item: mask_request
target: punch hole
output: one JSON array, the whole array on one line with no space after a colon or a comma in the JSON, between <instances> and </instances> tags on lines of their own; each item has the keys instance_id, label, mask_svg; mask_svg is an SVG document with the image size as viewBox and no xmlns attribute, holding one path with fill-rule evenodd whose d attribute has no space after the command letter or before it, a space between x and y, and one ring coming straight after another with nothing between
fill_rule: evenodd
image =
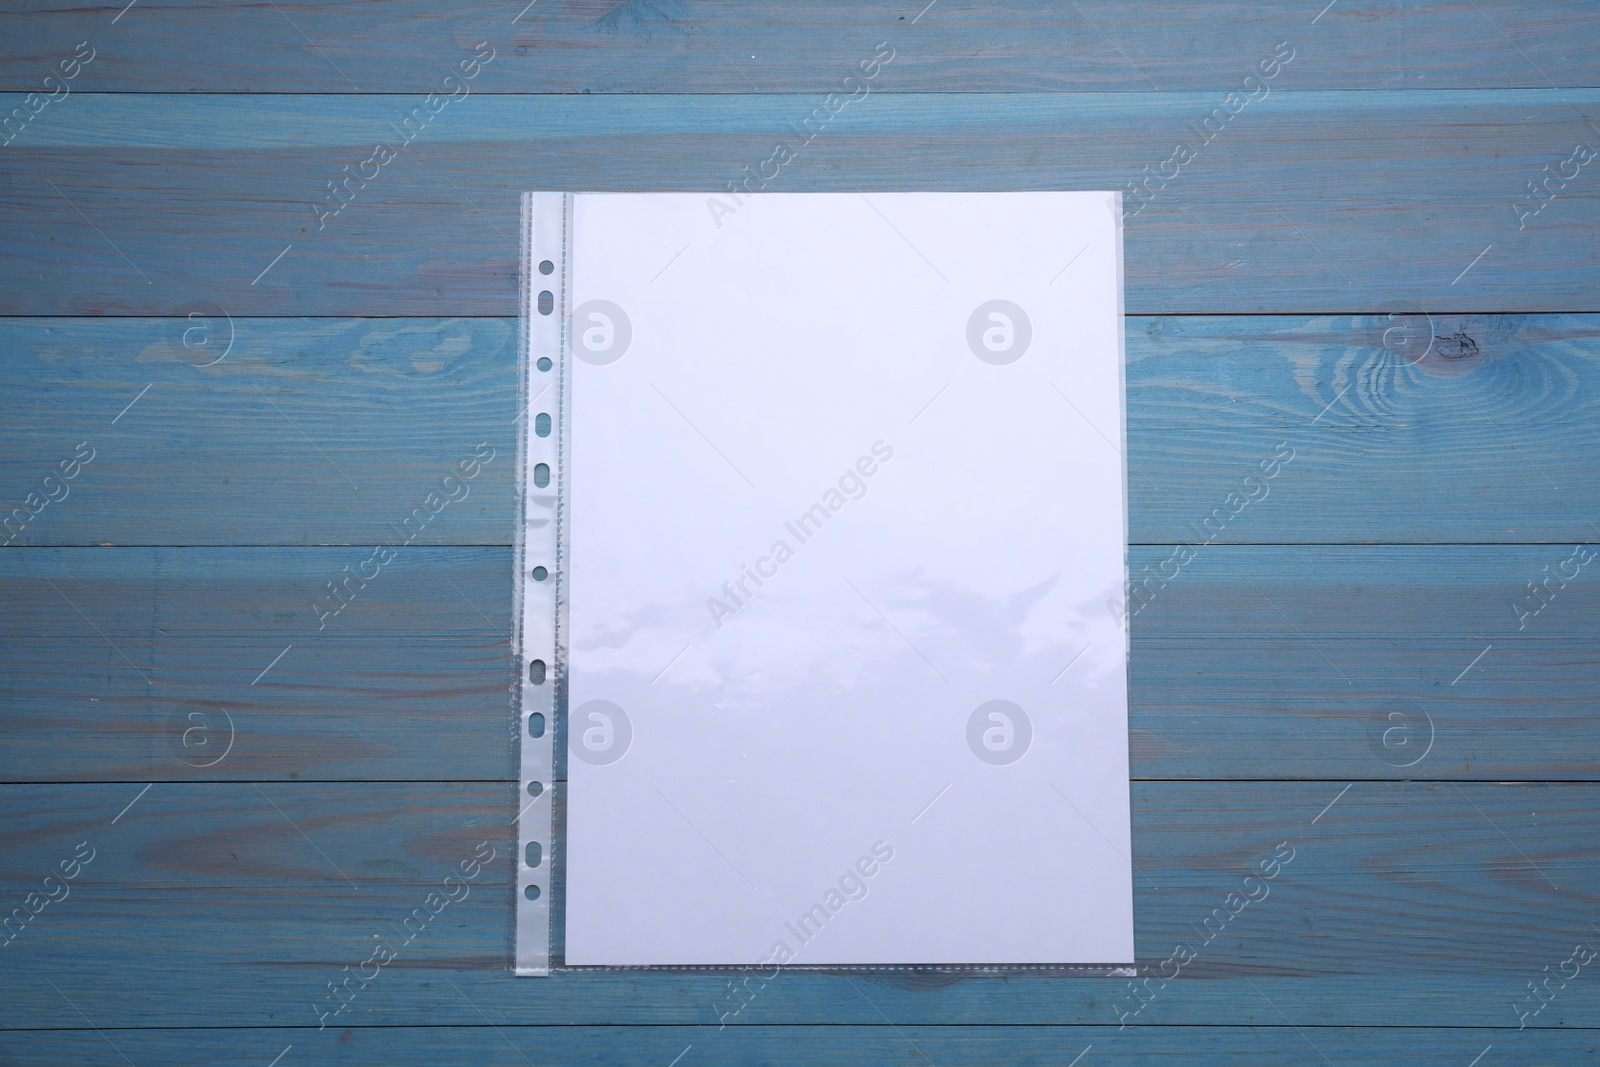
<instances>
[{"instance_id":1,"label":"punch hole","mask_svg":"<svg viewBox=\"0 0 1600 1067\"><path fill-rule=\"evenodd\" d=\"M548 486L550 481L550 469L547 463L540 463L535 466L533 474L535 486L539 488L544 488Z\"/></svg>"},{"instance_id":2,"label":"punch hole","mask_svg":"<svg viewBox=\"0 0 1600 1067\"><path fill-rule=\"evenodd\" d=\"M541 413L536 416L535 423L535 429L536 435L542 438L550 436L551 428L551 416L547 413Z\"/></svg>"},{"instance_id":3,"label":"punch hole","mask_svg":"<svg viewBox=\"0 0 1600 1067\"><path fill-rule=\"evenodd\" d=\"M544 684L546 677L546 663L541 659L535 659L529 663L529 680L531 684L538 685Z\"/></svg>"},{"instance_id":4,"label":"punch hole","mask_svg":"<svg viewBox=\"0 0 1600 1067\"><path fill-rule=\"evenodd\" d=\"M540 888L536 885L528 885L524 891L525 898L531 901L539 899L541 892Z\"/></svg>"},{"instance_id":5,"label":"punch hole","mask_svg":"<svg viewBox=\"0 0 1600 1067\"><path fill-rule=\"evenodd\" d=\"M542 566L537 566L531 571L531 575L534 580L544 582L548 576L548 569Z\"/></svg>"},{"instance_id":6,"label":"punch hole","mask_svg":"<svg viewBox=\"0 0 1600 1067\"><path fill-rule=\"evenodd\" d=\"M542 855L541 845L537 842L531 842L526 846L525 855L526 866L530 868L536 868L540 866Z\"/></svg>"},{"instance_id":7,"label":"punch hole","mask_svg":"<svg viewBox=\"0 0 1600 1067\"><path fill-rule=\"evenodd\" d=\"M547 357L540 357L536 364L537 368L542 372L548 372L553 365L551 360Z\"/></svg>"},{"instance_id":8,"label":"punch hole","mask_svg":"<svg viewBox=\"0 0 1600 1067\"><path fill-rule=\"evenodd\" d=\"M545 718L542 713L534 713L529 716L528 727L530 736L534 738L541 738L545 730Z\"/></svg>"},{"instance_id":9,"label":"punch hole","mask_svg":"<svg viewBox=\"0 0 1600 1067\"><path fill-rule=\"evenodd\" d=\"M554 304L552 291L544 290L539 293L537 301L538 310L541 315L549 315L552 313Z\"/></svg>"},{"instance_id":10,"label":"punch hole","mask_svg":"<svg viewBox=\"0 0 1600 1067\"><path fill-rule=\"evenodd\" d=\"M527 791L531 797L537 797L541 795L544 788L541 782L534 781L529 783L527 787Z\"/></svg>"},{"instance_id":11,"label":"punch hole","mask_svg":"<svg viewBox=\"0 0 1600 1067\"><path fill-rule=\"evenodd\" d=\"M544 260L540 262L538 269L542 275L549 275L553 272L554 264L549 260Z\"/></svg>"}]
</instances>

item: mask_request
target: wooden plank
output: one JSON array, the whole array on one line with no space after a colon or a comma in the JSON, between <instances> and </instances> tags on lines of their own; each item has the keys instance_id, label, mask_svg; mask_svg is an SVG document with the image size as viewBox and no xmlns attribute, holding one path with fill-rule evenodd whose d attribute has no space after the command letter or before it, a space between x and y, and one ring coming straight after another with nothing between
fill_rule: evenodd
<instances>
[{"instance_id":1,"label":"wooden plank","mask_svg":"<svg viewBox=\"0 0 1600 1067\"><path fill-rule=\"evenodd\" d=\"M660 1025L773 1024L1113 1024L1136 1004L1126 978L880 974L865 980L871 1002L839 974L789 971L733 1015L726 973L570 972L535 984L510 977L509 825L516 799L506 783L158 784L141 797L134 782L113 785L0 787L6 818L3 899L16 902L85 840L96 851L65 898L47 906L9 943L0 986L12 1018L36 1027L82 1027L82 1019L43 979L55 982L97 1026L316 1026L318 998L384 940L397 955L334 1021L334 1026L477 1025L485 1015L501 1024ZM1587 785L1444 783L1250 783L1137 783L1133 790L1136 931L1139 962L1155 975L1180 943L1196 953L1130 1023L1281 1026L1284 1014L1302 1025L1517 1026L1514 1003L1581 940L1593 944L1592 901L1600 886L1600 862L1584 842L1597 814L1595 791ZM1529 1026L1595 1026L1600 1020L1600 985L1572 980ZM474 853L488 858L470 886L408 939L399 924ZM1262 895L1207 936L1201 924L1236 891ZM1078 815L1061 803L1036 813L1041 847ZM1273 880L1246 884L1244 876L1275 853L1285 859Z\"/></svg>"},{"instance_id":2,"label":"wooden plank","mask_svg":"<svg viewBox=\"0 0 1600 1067\"><path fill-rule=\"evenodd\" d=\"M69 485L67 499L48 505L15 536L13 544L46 542L204 544L308 543L509 543L513 526L518 375L515 320L264 320L227 317L212 311L208 318L156 320L11 320L0 324L0 345L33 358L8 363L1 405L12 445L0 467L8 510L45 491L42 479L87 441L94 458ZM460 495L427 521L403 525L432 493ZM459 464L479 473L461 482Z\"/></svg>"},{"instance_id":3,"label":"wooden plank","mask_svg":"<svg viewBox=\"0 0 1600 1067\"><path fill-rule=\"evenodd\" d=\"M467 492L424 526L403 530L417 544L507 544L511 536L516 412L515 321L492 319L329 320L224 318L191 319L0 319L0 349L16 354L0 372L0 408L9 446L0 458L0 519L44 489L43 478L87 441L95 457L67 487L68 497L0 536L27 545L371 544L398 538L397 527L482 443L494 451ZM1597 536L1589 504L1600 492L1590 444L1600 390L1600 316L1422 316L1130 317L1126 323L1130 536L1135 543L1568 542ZM1262 463L1280 470L1264 484Z\"/></svg>"},{"instance_id":4,"label":"wooden plank","mask_svg":"<svg viewBox=\"0 0 1600 1067\"><path fill-rule=\"evenodd\" d=\"M615 1028L563 1026L535 1027L479 1023L471 1026L328 1030L276 1027L217 1030L41 1030L0 1032L0 1054L20 1062L77 1064L86 1067L126 1067L123 1053L134 1063L159 1062L179 1067L236 1059L265 1062L281 1051L323 1064L424 1067L457 1061L492 1067L525 1067L529 1063L593 1064L646 1063L670 1067L675 1057L696 1065L901 1065L1003 1063L1026 1067L1062 1067L1084 1053L1096 1064L1184 1064L1238 1067L1326 1067L1326 1062L1412 1063L1428 1067L1462 1067L1491 1046L1500 1063L1580 1063L1593 1058L1594 1033L1543 1029L1510 1034L1495 1028L1296 1028L1281 1021L1254 1026L1138 1027L1119 1032L1115 1027L788 1026ZM862 996L872 999L872 987L864 984Z\"/></svg>"},{"instance_id":5,"label":"wooden plank","mask_svg":"<svg viewBox=\"0 0 1600 1067\"><path fill-rule=\"evenodd\" d=\"M81 890L86 894L135 888L176 892L215 890L257 892L299 889L323 893L336 888L416 887L441 878L486 839L501 855L473 879L474 887L492 886L503 892L511 882L509 858L516 844L510 823L518 810L514 783L305 783L201 782L152 786L128 783L87 786L0 785L0 805L6 813L6 849L0 857L0 882L9 894L25 893L87 839L91 844L77 856L82 866L63 905Z\"/></svg>"},{"instance_id":6,"label":"wooden plank","mask_svg":"<svg viewBox=\"0 0 1600 1067\"><path fill-rule=\"evenodd\" d=\"M367 583L340 584L349 605L331 616L341 602L326 586L360 571L371 550L81 550L50 559L29 550L0 556L8 606L0 649L7 684L0 696L7 739L0 778L31 779L35 774L150 779L266 778L481 779L514 776L511 689L517 673L507 641L511 611L511 557L508 549L473 550L405 547Z\"/></svg>"},{"instance_id":7,"label":"wooden plank","mask_svg":"<svg viewBox=\"0 0 1600 1067\"><path fill-rule=\"evenodd\" d=\"M1493 542L1588 540L1600 534L1584 503L1600 488L1577 463L1557 457L1560 448L1587 454L1592 434L1600 320L1592 317L1487 316L1422 313L1353 317L1144 318L1127 320L1130 529L1135 540L1155 542ZM1267 486L1256 484L1275 465L1280 470ZM1574 444L1551 447L1571 431ZM1239 498L1267 493L1247 506Z\"/></svg>"},{"instance_id":8,"label":"wooden plank","mask_svg":"<svg viewBox=\"0 0 1600 1067\"><path fill-rule=\"evenodd\" d=\"M1135 314L1373 312L1407 300L1433 311L1592 311L1600 269L1600 189L1575 178L1536 216L1519 221L1519 197L1596 135L1584 115L1600 113L1600 90L1510 89L1421 94L1395 90L1277 93L1237 113L1208 144L1199 124L1219 106L1216 93L878 94L846 107L805 144L796 130L818 105L817 96L485 96L445 104L408 146L396 131L419 104L413 97L84 94L38 116L9 147L0 198L0 314L177 314L208 300L236 315L515 315L517 192L531 188L686 189L721 193L787 142L798 155L767 184L767 191L926 189L1124 189L1168 160L1181 140L1196 154L1126 226L1126 309ZM398 145L395 159L356 170L380 143ZM330 218L337 179L349 202ZM718 220L708 209L703 240L716 240Z\"/></svg>"},{"instance_id":9,"label":"wooden plank","mask_svg":"<svg viewBox=\"0 0 1600 1067\"><path fill-rule=\"evenodd\" d=\"M1488 0L1445 8L1366 0L1225 10L1192 0L1166 5L913 2L902 11L806 1L783 10L643 0L424 6L416 0L235 6L47 0L0 19L0 87L27 93L81 39L100 50L73 87L10 142L0 176L0 313L165 316L225 307L241 326L238 349L210 368L169 321L0 323L0 349L14 356L0 390L0 505L13 507L86 438L99 449L66 498L29 523L22 544L214 547L24 548L0 557L0 781L112 779L108 785L0 785L0 899L15 904L82 839L101 848L72 891L5 947L1 1002L0 1060L26 1062L460 1062L818 1062L1350 1062L1572 1062L1593 1050L1600 986L1574 980L1520 1033L1517 1003L1595 930L1593 601L1587 570L1518 602L1591 534L1594 320L1469 312L1598 312L1600 189L1580 178L1518 230L1519 197L1597 131L1596 23L1551 0ZM732 995L726 974L565 974L538 984L510 978L509 812L515 809L504 640L516 261L515 192L526 187L719 189L769 153L883 39L897 54L771 189L1121 187L1170 154L1281 39L1295 61L1128 224L1128 280L1129 356L1135 576L1171 563L1175 543L1218 540L1146 589L1133 629L1133 771L1144 778L1327 778L1323 782L1136 781L1133 787L1140 960L1153 975L1276 841L1293 841L1295 862L1133 1020L1127 979L785 973L720 1031ZM328 1029L316 1031L315 1001L487 837L501 860ZM481 39L497 50L472 87L320 230L315 203ZM391 531L481 441L499 457L323 630L312 601L368 552ZM1443 347L1419 367L1383 350L1386 309L1412 302ZM1296 450L1263 499L1219 520L1216 512L1282 441ZM1573 785L1422 781L1417 778L1572 778ZM396 321L250 320L249 315L397 316ZM1194 312L1286 314L1282 319L1172 317ZM1037 812L1041 841L1071 816Z\"/></svg>"},{"instance_id":10,"label":"wooden plank","mask_svg":"<svg viewBox=\"0 0 1600 1067\"><path fill-rule=\"evenodd\" d=\"M728 2L561 0L530 5L471 0L444 9L416 0L355 4L296 3L216 9L198 0L144 3L120 16L124 0L93 3L53 0L0 16L0 87L26 92L86 38L98 55L77 79L78 91L238 92L295 90L322 93L421 93L481 39L496 48L495 63L478 92L830 92L879 41L891 40L897 52L884 91L1145 91L1151 88L1232 90L1283 40L1297 49L1293 84L1301 88L1404 89L1582 86L1600 85L1600 28L1555 0L1419 7L1392 0L1347 0L1319 15L1320 4L1276 3L1225 9L1197 0L1155 6L1085 0L1069 5L943 0L864 6L829 0L752 7Z\"/></svg>"},{"instance_id":11,"label":"wooden plank","mask_svg":"<svg viewBox=\"0 0 1600 1067\"><path fill-rule=\"evenodd\" d=\"M0 587L10 610L0 617L1 781L270 779L509 779L515 726L508 704L512 667L502 627L509 616L510 550L500 548L409 548L321 629L312 604L347 564L355 570L370 549L23 549L0 554ZM1560 572L1570 546L1208 546L1132 618L1131 771L1138 778L1600 779L1600 684L1592 665L1598 619L1593 562L1563 587L1552 581L1537 615L1526 583ZM1171 548L1135 549L1134 574L1171 557Z\"/></svg>"}]
</instances>

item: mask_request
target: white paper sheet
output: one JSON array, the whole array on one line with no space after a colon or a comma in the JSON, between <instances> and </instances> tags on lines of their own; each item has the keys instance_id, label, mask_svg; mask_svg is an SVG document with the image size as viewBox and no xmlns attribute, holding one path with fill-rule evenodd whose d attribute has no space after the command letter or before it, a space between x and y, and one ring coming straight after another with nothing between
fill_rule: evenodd
<instances>
[{"instance_id":1,"label":"white paper sheet","mask_svg":"<svg viewBox=\"0 0 1600 1067\"><path fill-rule=\"evenodd\" d=\"M763 194L718 212L703 194L577 194L570 219L568 525L568 766L566 962L571 965L1114 964L1133 960L1125 632L1117 613L1125 578L1120 209L1115 193Z\"/></svg>"}]
</instances>

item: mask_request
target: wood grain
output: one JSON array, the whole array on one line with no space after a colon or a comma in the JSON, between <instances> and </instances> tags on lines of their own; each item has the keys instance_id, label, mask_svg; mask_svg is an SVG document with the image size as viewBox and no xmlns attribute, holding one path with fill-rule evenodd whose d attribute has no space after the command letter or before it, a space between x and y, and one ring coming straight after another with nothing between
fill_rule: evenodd
<instances>
[{"instance_id":1,"label":"wood grain","mask_svg":"<svg viewBox=\"0 0 1600 1067\"><path fill-rule=\"evenodd\" d=\"M1318 16L1323 4L1277 2L1241 8L1191 0L1156 6L1080 0L1070 5L943 0L861 6L830 0L755 5L697 0L542 0L537 4L469 0L444 7L413 0L344 4L295 2L219 7L196 0L145 0L119 18L124 1L51 0L0 17L0 87L26 91L81 40L90 39L100 54L80 77L81 91L423 93L472 45L487 39L499 53L480 91L580 93L749 92L829 92L879 40L891 39L898 53L885 91L985 92L1031 90L1136 91L1190 89L1232 90L1282 40L1299 49L1294 84L1300 88L1415 89L1596 86L1600 28L1555 0L1416 6L1392 0L1347 0Z\"/></svg>"},{"instance_id":2,"label":"wood grain","mask_svg":"<svg viewBox=\"0 0 1600 1067\"><path fill-rule=\"evenodd\" d=\"M370 552L364 548L24 549L0 554L0 588L12 610L0 617L0 781L359 779L410 780L510 779L512 773L511 657L506 641L511 554L506 548L408 548L320 631L312 599ZM1528 582L1558 571L1571 546L1213 546L1203 550L1132 618L1131 767L1134 778L1257 779L1600 779L1600 725L1592 713L1600 688L1593 666L1598 586L1591 562L1564 589L1549 585L1544 610L1524 618L1513 609ZM1171 548L1148 546L1133 551L1133 573L1170 558Z\"/></svg>"},{"instance_id":3,"label":"wood grain","mask_svg":"<svg viewBox=\"0 0 1600 1067\"><path fill-rule=\"evenodd\" d=\"M96 59L0 149L0 316L0 388L0 515L21 504L85 441L95 457L0 556L0 784L0 901L12 908L83 839L99 850L72 890L0 951L0 1063L158 1063L867 1063L1538 1064L1594 1060L1600 980L1581 975L1519 1033L1515 1002L1596 930L1595 780L1600 779L1593 568L1528 593L1594 534L1600 195L1591 166L1526 221L1527 185L1600 136L1600 20L1560 0L1227 4L926 0L888 7L819 0L756 7L708 0L380 0L219 5L199 0L42 0L0 14L0 112L12 112L82 40ZM517 194L528 188L721 190L768 154L884 40L895 57L767 189L1126 189L1187 143L1198 155L1125 223L1131 560L1144 603L1131 620L1131 749L1137 950L1150 976L1278 841L1297 849L1285 873L1130 1021L1127 978L785 972L722 1030L729 974L565 972L539 982L510 976L509 818L516 804L506 637L514 426ZM485 838L500 860L326 1030L311 1005ZM321 630L311 600L401 523L447 471L483 443L497 459ZM369 155L480 40L495 58L344 210L322 220L329 183ZM1282 41L1295 57L1212 141L1195 130ZM1235 494L1280 446L1294 450L1263 498L1239 508ZM1041 841L1071 812L1035 812Z\"/></svg>"},{"instance_id":4,"label":"wood grain","mask_svg":"<svg viewBox=\"0 0 1600 1067\"><path fill-rule=\"evenodd\" d=\"M208 300L236 315L516 315L517 194L530 188L722 190L768 156L818 104L817 96L472 96L447 106L363 187L347 186L350 203L330 220L328 184L371 156L420 102L408 97L80 94L39 115L8 148L0 194L0 314L180 314ZM1214 93L876 94L844 109L766 187L768 191L967 189L1123 189L1186 143L1198 153L1125 228L1126 309L1133 314L1377 312L1407 300L1433 312L1593 311L1600 274L1600 186L1576 178L1521 231L1516 205L1528 185L1597 135L1587 116L1600 117L1600 90L1517 89L1420 94L1396 91L1278 93L1245 108L1207 145L1194 130L1218 103ZM704 240L718 233L708 210Z\"/></svg>"},{"instance_id":5,"label":"wood grain","mask_svg":"<svg viewBox=\"0 0 1600 1067\"><path fill-rule=\"evenodd\" d=\"M446 906L337 1021L351 1026L477 1025L483 1017L444 984L455 980L496 1023L715 1025L728 974L566 972L538 985L536 997L510 975L509 824L516 800L508 783L158 784L112 823L139 790L126 785L0 787L9 813L0 892L17 900L85 839L96 851L66 898L46 907L9 945L0 983L12 1016L36 1027L82 1024L43 977L68 991L97 1026L316 1025L312 1003L407 915L486 839L495 852L462 900ZM1136 932L1139 961L1154 973L1179 942L1198 952L1137 1017L1135 1023L1281 1024L1252 981L1296 1021L1321 1025L1518 1025L1510 1005L1532 980L1587 939L1600 870L1587 827L1596 819L1595 791L1587 785L1359 783L1346 794L1338 783L1138 783L1133 790ZM880 973L867 981L878 1007L899 1024L1115 1024L1117 1003L1131 1000L1127 979L1021 974L1006 978ZM882 1023L839 974L790 971L737 1016L736 1023ZM1291 854L1266 893L1207 941L1200 924L1281 841ZM1531 1026L1595 1026L1600 1019L1600 990L1579 978ZM1076 816L1065 804L1035 813L1041 846Z\"/></svg>"},{"instance_id":6,"label":"wood grain","mask_svg":"<svg viewBox=\"0 0 1600 1067\"><path fill-rule=\"evenodd\" d=\"M485 442L495 452L462 499L424 527L403 531L416 544L508 544L511 538L516 410L515 322L478 319L331 320L227 318L212 308L192 319L0 319L0 347L13 354L0 371L0 415L8 429L0 461L0 517L42 489L42 479L84 441L97 451L63 499L14 532L13 545L369 544L396 540L400 524L458 463ZM1126 321L1130 539L1137 543L1568 542L1600 537L1590 506L1600 487L1590 445L1600 397L1600 316L1135 316ZM1293 455L1254 504L1228 503L1267 461Z\"/></svg>"},{"instance_id":7,"label":"wood grain","mask_svg":"<svg viewBox=\"0 0 1600 1067\"><path fill-rule=\"evenodd\" d=\"M264 1062L285 1049L330 1065L381 1063L409 1067L461 1060L489 1067L526 1067L527 1062L598 1065L632 1062L666 1065L685 1052L683 1063L807 1067L820 1061L839 1065L1014 1064L1020 1067L1061 1067L1083 1052L1097 1063L1136 1065L1232 1065L1236 1067L1314 1067L1364 1060L1441 1067L1462 1067L1491 1045L1501 1062L1582 1063L1593 1059L1594 1034L1543 1029L1514 1034L1486 1027L1441 1032L1427 1029L1294 1026L1275 1015L1254 1026L1135 1027L1119 1032L1115 1026L907 1026L894 1029L875 1025L692 1027L524 1027L499 1021L456 1027L360 1028L322 1031L282 1027L199 1030L36 1031L0 1034L0 1054L24 1062L69 1062L87 1067L126 1067L122 1052L136 1063L155 1060L180 1067L237 1057ZM878 1001L878 991L864 982L857 1000Z\"/></svg>"},{"instance_id":8,"label":"wood grain","mask_svg":"<svg viewBox=\"0 0 1600 1067\"><path fill-rule=\"evenodd\" d=\"M17 355L0 374L8 384L0 406L9 420L9 444L0 472L9 506L18 506L81 441L96 450L64 501L48 505L12 543L48 543L76 528L79 543L264 544L390 542L410 537L413 544L510 542L513 508L517 396L516 323L500 320L294 320L229 318L211 308L203 318L158 320L12 320L0 325L0 338ZM401 525L481 443L490 447L463 500L452 503L426 524Z\"/></svg>"}]
</instances>

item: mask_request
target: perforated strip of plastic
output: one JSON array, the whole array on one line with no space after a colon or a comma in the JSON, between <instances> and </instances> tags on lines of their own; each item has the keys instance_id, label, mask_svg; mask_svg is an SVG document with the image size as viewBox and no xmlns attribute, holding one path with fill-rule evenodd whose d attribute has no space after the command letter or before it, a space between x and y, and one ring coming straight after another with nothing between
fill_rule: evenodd
<instances>
[{"instance_id":1,"label":"perforated strip of plastic","mask_svg":"<svg viewBox=\"0 0 1600 1067\"><path fill-rule=\"evenodd\" d=\"M567 235L569 231L571 196L563 193L531 193L524 196L522 208L523 275L518 477L520 518L516 551L515 602L517 606L519 768L515 972L520 975L548 975L551 967L552 876L556 838L554 794L558 699L563 675L558 623L563 577L559 533L563 494L561 454L565 428L563 338L568 276Z\"/></svg>"}]
</instances>

